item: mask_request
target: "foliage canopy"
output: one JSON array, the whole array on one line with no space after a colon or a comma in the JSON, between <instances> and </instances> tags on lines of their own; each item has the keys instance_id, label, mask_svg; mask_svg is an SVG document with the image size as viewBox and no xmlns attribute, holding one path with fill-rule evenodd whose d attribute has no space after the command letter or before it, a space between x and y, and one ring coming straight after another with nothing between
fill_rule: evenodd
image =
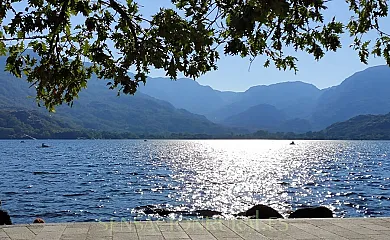
<instances>
[{"instance_id":1,"label":"foliage canopy","mask_svg":"<svg viewBox=\"0 0 390 240\"><path fill-rule=\"evenodd\" d=\"M36 87L38 101L42 101L48 109L53 109L55 105L72 102L82 88L86 87L88 79L95 73L99 78L110 79L110 88L120 87L118 92L134 94L139 84L146 81L146 77L150 69L163 69L170 78L175 79L179 73L194 79L207 72L216 69L219 56L219 49L223 49L225 54L254 58L258 56L266 56L265 67L273 63L277 68L297 70L295 56L285 53L288 48L309 53L317 60L323 57L326 51L335 51L341 47L340 36L347 31L354 39L352 46L358 53L362 62L366 63L369 55L384 57L390 66L390 35L381 30L380 23L388 14L388 0L345 0L349 6L351 19L346 25L334 18L330 21L325 21L324 14L329 0L172 0L172 9L162 8L152 16L147 18L140 13L141 1L126 0L2 0L0 4L0 54L7 57L7 70L17 77L26 75L29 82ZM378 32L376 40L363 41L363 35L372 31ZM128 75L129 71L135 72L134 76ZM25 51L31 48L35 53Z\"/></svg>"}]
</instances>

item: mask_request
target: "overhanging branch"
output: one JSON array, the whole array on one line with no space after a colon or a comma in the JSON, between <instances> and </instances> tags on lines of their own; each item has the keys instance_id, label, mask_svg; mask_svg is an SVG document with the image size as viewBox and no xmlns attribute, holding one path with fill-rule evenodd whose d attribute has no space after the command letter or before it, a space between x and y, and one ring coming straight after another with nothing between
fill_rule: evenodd
<instances>
[{"instance_id":1,"label":"overhanging branch","mask_svg":"<svg viewBox=\"0 0 390 240\"><path fill-rule=\"evenodd\" d=\"M12 41L27 40L41 39L45 39L49 37L46 35L40 35L38 36L25 37L19 38L20 37L8 38L0 38L0 41Z\"/></svg>"},{"instance_id":2,"label":"overhanging branch","mask_svg":"<svg viewBox=\"0 0 390 240\"><path fill-rule=\"evenodd\" d=\"M136 48L138 48L138 39L137 34L135 29L134 24L132 20L129 16L123 9L123 7L114 0L109 0L109 2L105 2L103 1L101 2L109 6L118 13L120 14L123 19L125 19L129 27L133 37L135 44Z\"/></svg>"}]
</instances>

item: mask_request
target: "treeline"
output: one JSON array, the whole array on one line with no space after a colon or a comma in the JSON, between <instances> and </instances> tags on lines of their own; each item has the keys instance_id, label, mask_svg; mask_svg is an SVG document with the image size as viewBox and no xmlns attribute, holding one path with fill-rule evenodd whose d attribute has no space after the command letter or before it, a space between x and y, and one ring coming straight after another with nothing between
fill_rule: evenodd
<instances>
[{"instance_id":1,"label":"treeline","mask_svg":"<svg viewBox=\"0 0 390 240\"><path fill-rule=\"evenodd\" d=\"M18 133L13 128L4 128L0 127L0 139L26 139L30 138L29 136L39 139L264 139L287 140L390 140L390 134L369 134L365 135L361 134L357 136L353 135L349 136L331 134L333 135L327 135L324 131L316 132L310 132L302 134L291 133L273 133L261 130L251 134L223 134L219 135L203 134L179 133L144 134L140 134L124 132L124 133L102 131L74 130L55 132L46 131L28 132L27 133L23 132Z\"/></svg>"},{"instance_id":2,"label":"treeline","mask_svg":"<svg viewBox=\"0 0 390 240\"><path fill-rule=\"evenodd\" d=\"M124 133L102 131L72 130L57 132L44 131L40 132L24 134L25 133L16 133L11 129L0 128L0 139L26 139L30 136L39 139L282 139L287 139L291 140L300 139L309 139L313 140L316 139L320 140L325 139L338 139L336 138L328 138L322 133L308 133L304 134L286 133L272 133L265 131L259 131L252 134L223 134L219 135L203 134L179 133L144 134L140 134L124 132Z\"/></svg>"},{"instance_id":3,"label":"treeline","mask_svg":"<svg viewBox=\"0 0 390 240\"><path fill-rule=\"evenodd\" d=\"M70 121L66 121L37 111L3 109L1 109L0 112L0 139L26 139L30 138L45 139L142 139L146 138L153 139L168 139L172 138L187 139L223 138L229 137L230 135L191 134L189 133L174 133L166 132L155 134L157 133L147 133L117 132L90 130L83 128Z\"/></svg>"}]
</instances>

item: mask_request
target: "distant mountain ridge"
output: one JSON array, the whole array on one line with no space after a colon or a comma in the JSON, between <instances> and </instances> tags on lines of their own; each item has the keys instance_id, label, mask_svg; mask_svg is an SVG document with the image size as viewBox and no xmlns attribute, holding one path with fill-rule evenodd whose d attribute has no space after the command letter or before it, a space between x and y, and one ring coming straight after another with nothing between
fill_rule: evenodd
<instances>
[{"instance_id":1,"label":"distant mountain ridge","mask_svg":"<svg viewBox=\"0 0 390 240\"><path fill-rule=\"evenodd\" d=\"M173 81L167 78L148 78L147 82L145 86L141 85L139 91L155 98L169 102L176 108L182 108L197 114L205 115L232 102L237 99L239 94L234 92L224 92L215 90L208 86L204 86L193 80L184 78Z\"/></svg>"},{"instance_id":2,"label":"distant mountain ridge","mask_svg":"<svg viewBox=\"0 0 390 240\"><path fill-rule=\"evenodd\" d=\"M271 105L283 112L284 112L286 121L287 119L305 118L309 116L315 105L315 103L320 95L321 91L313 85L301 82L286 82L282 83L274 84L266 86L264 85L253 87L241 94L240 100L225 106L214 112L207 115L209 119L218 122L222 122L227 118L234 115L239 114L247 109L260 104L264 104Z\"/></svg>"},{"instance_id":3,"label":"distant mountain ridge","mask_svg":"<svg viewBox=\"0 0 390 240\"><path fill-rule=\"evenodd\" d=\"M237 114L229 117L225 119L222 123L226 125L231 126L239 127L244 125L248 128L253 131L260 129L273 131L274 126L283 123L286 119L285 114L281 111L275 108L274 106L266 104L260 104L249 108L243 112Z\"/></svg>"},{"instance_id":4,"label":"distant mountain ridge","mask_svg":"<svg viewBox=\"0 0 390 240\"><path fill-rule=\"evenodd\" d=\"M109 90L106 85L106 81L93 78L88 83L87 89L83 89L80 94L79 99L76 99L72 108L66 106L58 106L55 114L50 114L53 121L69 123L75 129L83 129L100 131L123 132L132 132L138 134L167 134L172 133L207 134L223 134L230 133L232 129L217 124L210 121L201 115L194 114L186 110L173 107L170 103L160 100L139 92L132 96L122 94L119 98L116 91ZM35 117L41 116L43 118L49 115L46 109L37 107L35 100L35 89L28 87L31 85L23 79L18 79L1 69L4 65L5 57L0 57L0 63L4 63L0 68L0 80L2 83L0 86L0 110L19 110L28 112L32 110L40 112L37 114L33 113ZM6 123L3 127L7 128Z\"/></svg>"},{"instance_id":5,"label":"distant mountain ridge","mask_svg":"<svg viewBox=\"0 0 390 240\"><path fill-rule=\"evenodd\" d=\"M390 88L390 68L387 66L376 66L354 74L337 86L326 90L318 100L316 107L311 119L317 126L317 128L322 128L330 125L336 122L344 121L355 116L366 114L387 114L390 110L390 96L389 92Z\"/></svg>"},{"instance_id":6,"label":"distant mountain ridge","mask_svg":"<svg viewBox=\"0 0 390 240\"><path fill-rule=\"evenodd\" d=\"M54 116L66 122L75 127L103 131L146 133L159 133L224 134L248 130L252 132L259 130L265 130L273 132L290 132L301 133L311 131L318 131L338 122L341 122L362 114L385 114L390 112L390 95L388 91L390 87L390 68L386 66L376 66L354 74L337 86L321 90L311 84L298 81L256 86L250 88L244 92L217 91L208 86L202 86L198 82L188 79L180 79L175 81L165 78L148 78L146 86L140 86L139 91L133 96L122 95L118 98L115 91L107 90L106 81L94 78L88 82L88 88L80 92L80 98L75 100L74 107L60 106ZM0 79L3 83L0 87L0 109L17 109L32 110L36 109L35 94L35 89L29 87L29 83L22 79L17 79L0 69ZM38 110L43 114L47 114L46 110L42 108ZM0 64L4 64L4 57L0 57Z\"/></svg>"},{"instance_id":7,"label":"distant mountain ridge","mask_svg":"<svg viewBox=\"0 0 390 240\"><path fill-rule=\"evenodd\" d=\"M390 140L390 113L385 114L377 115L368 114L370 115L359 115L347 120L347 121L335 123L323 130L325 136L330 139L356 139L354 140L363 139L383 139Z\"/></svg>"},{"instance_id":8,"label":"distant mountain ridge","mask_svg":"<svg viewBox=\"0 0 390 240\"><path fill-rule=\"evenodd\" d=\"M194 114L184 109L177 109L168 102L156 99L140 92L137 93L133 96L125 95L117 96L115 91L107 90L104 86L105 82L97 80L91 80L88 85L88 89L84 90L80 95L80 97L74 104L72 108L66 107L65 106L58 109L58 115L62 117L72 117L73 121L84 128L97 130L116 131L122 131L138 133L152 133L156 134L167 133L200 133L219 134L229 132L229 129L211 122L201 115Z\"/></svg>"},{"instance_id":9,"label":"distant mountain ridge","mask_svg":"<svg viewBox=\"0 0 390 240\"><path fill-rule=\"evenodd\" d=\"M386 66L375 66L354 74L348 78L339 85L321 90L311 84L297 81L293 82L284 82L275 84L255 86L244 92L220 92L201 85L189 79L180 79L177 85L173 81L165 85L170 80L162 78L149 80L145 87L141 88L141 91L159 99L168 101L175 105L188 110L203 114L211 121L230 126L251 129L256 126L260 129L274 131L289 131L294 132L317 131L337 122L344 121L352 117L363 114L383 114L390 111L390 94L387 93L390 88L390 68ZM257 111L252 108L261 104L270 105L276 108L275 112L261 115L261 110ZM272 119L283 119L282 123L275 120L273 126L261 124L267 122L267 118ZM181 88L184 82L191 84L191 88L187 87ZM227 101L220 100L229 95ZM166 88L170 89L167 94ZM238 120L245 119L245 121Z\"/></svg>"},{"instance_id":10,"label":"distant mountain ridge","mask_svg":"<svg viewBox=\"0 0 390 240\"><path fill-rule=\"evenodd\" d=\"M217 91L208 86L204 86L191 79L178 79L176 82L166 78L149 78L145 86L141 86L139 90L142 92L158 99L167 101L171 103L176 107L185 109L192 112L204 115L214 122L221 122L228 117L239 113L248 108L261 104L267 104L272 105L281 110L285 110L291 115L291 119L304 116L307 116L308 112L300 109L289 109L295 104L307 104L309 108L313 106L312 102L319 97L321 90L311 84L298 81L294 82L286 82L269 85L262 85L251 87L246 92Z\"/></svg>"}]
</instances>

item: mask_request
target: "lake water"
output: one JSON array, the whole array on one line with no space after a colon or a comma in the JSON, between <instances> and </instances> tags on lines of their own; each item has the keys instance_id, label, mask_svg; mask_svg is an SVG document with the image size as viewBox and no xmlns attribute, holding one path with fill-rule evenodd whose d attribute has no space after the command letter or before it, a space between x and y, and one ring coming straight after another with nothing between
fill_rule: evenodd
<instances>
[{"instance_id":1,"label":"lake water","mask_svg":"<svg viewBox=\"0 0 390 240\"><path fill-rule=\"evenodd\" d=\"M19 141L3 140L0 144L0 198L3 202L3 209L8 210L15 223L30 223L38 216L49 222L89 221L105 221L123 219L129 220L150 218L157 220L158 216L144 214L145 206L150 205L182 212L169 215L171 219L194 218L183 213L201 209L217 210L223 212L225 218L232 218L232 214L245 210L258 203L262 203L273 207L285 216L298 207L323 205L331 208L337 217L369 217L390 216L390 141L296 141L296 145L290 146L288 141L258 140L61 140L26 140L24 144ZM39 148L42 142L52 146L49 148Z\"/></svg>"}]
</instances>

